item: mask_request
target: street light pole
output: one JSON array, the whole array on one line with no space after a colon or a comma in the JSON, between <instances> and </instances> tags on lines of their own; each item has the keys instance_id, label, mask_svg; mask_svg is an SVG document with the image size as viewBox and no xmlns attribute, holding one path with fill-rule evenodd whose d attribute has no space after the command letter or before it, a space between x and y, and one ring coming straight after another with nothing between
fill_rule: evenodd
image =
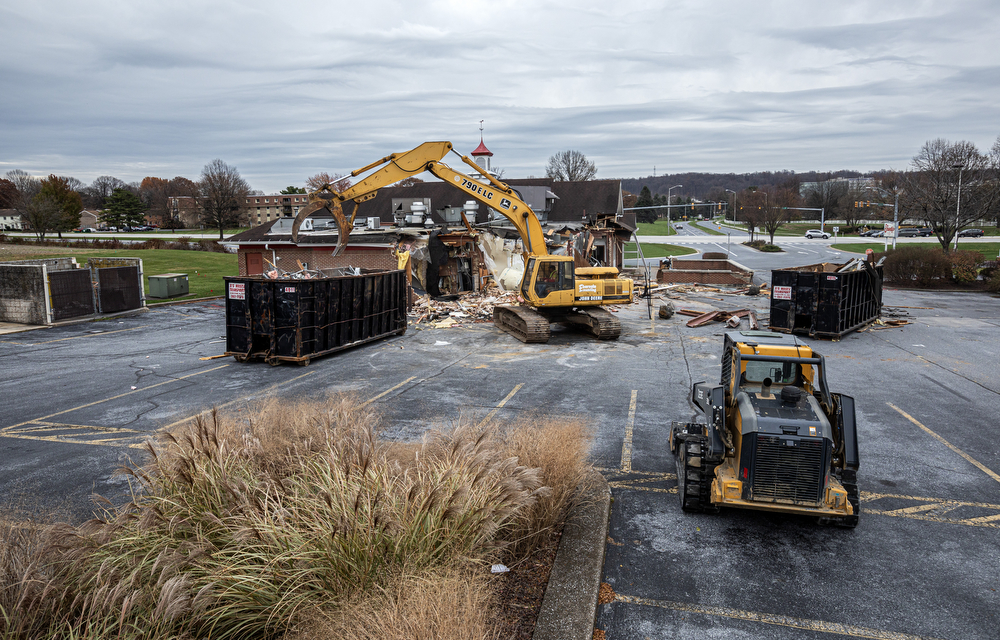
<instances>
[{"instance_id":1,"label":"street light pole","mask_svg":"<svg viewBox=\"0 0 1000 640\"><path fill-rule=\"evenodd\" d=\"M671 193L674 188L682 188L683 185L677 185L668 188L668 201L667 205L668 211L668 223L670 220L670 215L671 197L672 199Z\"/></svg>"},{"instance_id":2,"label":"street light pole","mask_svg":"<svg viewBox=\"0 0 1000 640\"><path fill-rule=\"evenodd\" d=\"M737 195L735 191L727 189L724 190L728 193L733 193L733 209L732 214L733 218L732 220L735 224L736 218L736 197Z\"/></svg>"},{"instance_id":3,"label":"street light pole","mask_svg":"<svg viewBox=\"0 0 1000 640\"><path fill-rule=\"evenodd\" d=\"M954 249L957 253L958 247L958 237L960 221L960 205L962 181L962 173L964 169L964 163L957 163L952 166L953 169L959 169L959 176L958 195L956 205L956 222L954 242Z\"/></svg>"}]
</instances>

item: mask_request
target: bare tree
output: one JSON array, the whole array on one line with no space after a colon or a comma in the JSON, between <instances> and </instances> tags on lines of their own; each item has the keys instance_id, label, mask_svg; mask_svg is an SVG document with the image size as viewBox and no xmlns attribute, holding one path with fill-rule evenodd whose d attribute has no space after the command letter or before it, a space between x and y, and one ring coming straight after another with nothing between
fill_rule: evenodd
<instances>
[{"instance_id":1,"label":"bare tree","mask_svg":"<svg viewBox=\"0 0 1000 640\"><path fill-rule=\"evenodd\" d=\"M326 172L321 172L306 179L306 186L311 191L316 191L329 184L334 191L339 193L344 191L352 185L350 177L342 174L331 175Z\"/></svg>"},{"instance_id":2,"label":"bare tree","mask_svg":"<svg viewBox=\"0 0 1000 640\"><path fill-rule=\"evenodd\" d=\"M12 198L11 206L21 217L24 222L31 226L31 213L30 206L32 201L41 189L41 181L22 170L17 169L9 171L5 174L5 178L12 183L15 191Z\"/></svg>"},{"instance_id":3,"label":"bare tree","mask_svg":"<svg viewBox=\"0 0 1000 640\"><path fill-rule=\"evenodd\" d=\"M97 209L103 209L105 205L105 200L112 194L115 189L128 187L125 182L113 176L104 175L97 178L83 192L85 199L85 205Z\"/></svg>"},{"instance_id":4,"label":"bare tree","mask_svg":"<svg viewBox=\"0 0 1000 640\"><path fill-rule=\"evenodd\" d=\"M64 215L63 208L57 198L51 195L39 193L27 203L25 212L22 217L39 240L43 240L48 232L59 227Z\"/></svg>"},{"instance_id":5,"label":"bare tree","mask_svg":"<svg viewBox=\"0 0 1000 640\"><path fill-rule=\"evenodd\" d=\"M736 220L746 225L750 242L754 241L755 230L763 225L764 212L768 204L768 194L754 186L746 189L739 194L736 215Z\"/></svg>"},{"instance_id":6,"label":"bare tree","mask_svg":"<svg viewBox=\"0 0 1000 640\"><path fill-rule=\"evenodd\" d=\"M952 240L961 229L995 213L1000 195L997 173L1000 168L1000 137L989 155L983 154L971 142L963 141L953 143L944 139L928 140L911 162L912 171L906 174L904 197L900 203L933 228L943 248L948 251Z\"/></svg>"},{"instance_id":7,"label":"bare tree","mask_svg":"<svg viewBox=\"0 0 1000 640\"><path fill-rule=\"evenodd\" d=\"M13 182L7 179L0 179L0 209L13 209L17 201L19 195L16 187Z\"/></svg>"},{"instance_id":8,"label":"bare tree","mask_svg":"<svg viewBox=\"0 0 1000 640\"><path fill-rule=\"evenodd\" d=\"M202 218L206 226L218 228L220 241L224 236L225 227L238 225L246 208L246 199L252 187L241 177L236 167L231 166L220 159L214 159L203 168L199 185L201 198Z\"/></svg>"},{"instance_id":9,"label":"bare tree","mask_svg":"<svg viewBox=\"0 0 1000 640\"><path fill-rule=\"evenodd\" d=\"M596 175L597 169L594 163L589 161L583 153L573 150L568 150L554 154L549 158L546 170L546 176L557 181L584 181L593 179Z\"/></svg>"},{"instance_id":10,"label":"bare tree","mask_svg":"<svg viewBox=\"0 0 1000 640\"><path fill-rule=\"evenodd\" d=\"M773 245L775 233L785 224L799 217L798 213L793 209L800 205L800 199L797 189L793 186L782 186L769 192L760 216L759 225L769 236L769 243Z\"/></svg>"}]
</instances>

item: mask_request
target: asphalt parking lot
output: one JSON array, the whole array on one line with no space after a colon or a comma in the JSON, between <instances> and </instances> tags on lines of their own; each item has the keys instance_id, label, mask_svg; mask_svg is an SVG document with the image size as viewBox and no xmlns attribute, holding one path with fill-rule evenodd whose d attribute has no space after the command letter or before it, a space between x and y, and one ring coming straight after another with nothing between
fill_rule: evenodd
<instances>
[{"instance_id":1,"label":"asphalt parking lot","mask_svg":"<svg viewBox=\"0 0 1000 640\"><path fill-rule=\"evenodd\" d=\"M807 518L728 510L714 516L685 514L680 510L666 436L670 421L696 417L688 398L691 382L718 379L722 324L688 329L682 317L650 321L643 305L620 309L625 331L617 342L596 342L581 334L556 331L547 345L524 345L484 324L467 324L449 329L410 328L405 335L319 359L307 367L199 359L224 352L223 301L160 307L142 315L0 336L0 449L0 491L8 515L58 513L77 520L88 516L93 492L124 503L129 487L114 471L129 459L141 460L141 443L152 434L212 406L232 407L267 393L289 397L353 391L386 414L390 437L408 439L462 417L511 419L544 415L575 416L594 425L593 459L611 483L614 498L604 577L619 597L598 609L597 626L613 639L718 638L997 638L1000 627L1000 474L998 353L1000 348L1000 300L977 294L885 291L885 303L910 319L909 326L854 333L837 342L807 340L828 359L830 389L857 398L861 459L862 517L857 530L819 527ZM734 309L750 305L766 311L767 299L705 293L674 304Z\"/></svg>"}]
</instances>

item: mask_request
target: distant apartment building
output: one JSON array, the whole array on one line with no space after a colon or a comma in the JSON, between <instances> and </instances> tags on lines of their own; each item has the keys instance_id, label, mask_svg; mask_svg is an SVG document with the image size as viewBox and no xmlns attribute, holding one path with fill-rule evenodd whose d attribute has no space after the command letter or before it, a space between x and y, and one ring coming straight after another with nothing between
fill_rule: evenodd
<instances>
[{"instance_id":1,"label":"distant apartment building","mask_svg":"<svg viewBox=\"0 0 1000 640\"><path fill-rule=\"evenodd\" d=\"M298 214L299 210L308 203L308 196L304 194L268 194L264 195L253 195L246 198L246 208L251 227L283 217L293 217Z\"/></svg>"},{"instance_id":2,"label":"distant apartment building","mask_svg":"<svg viewBox=\"0 0 1000 640\"><path fill-rule=\"evenodd\" d=\"M180 221L183 228L199 228L201 221L201 210L195 198L190 196L176 196L172 197L168 197L168 210L172 219Z\"/></svg>"}]
</instances>

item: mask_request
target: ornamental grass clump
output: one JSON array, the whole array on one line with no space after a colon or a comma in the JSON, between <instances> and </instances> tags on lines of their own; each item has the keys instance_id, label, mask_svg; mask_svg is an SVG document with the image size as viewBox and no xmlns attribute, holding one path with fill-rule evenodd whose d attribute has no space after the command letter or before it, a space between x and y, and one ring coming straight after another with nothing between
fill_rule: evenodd
<instances>
[{"instance_id":1,"label":"ornamental grass clump","mask_svg":"<svg viewBox=\"0 0 1000 640\"><path fill-rule=\"evenodd\" d=\"M359 611L386 608L386 621L418 618L399 614L417 602L400 591L400 585L471 577L499 558L525 552L549 534L575 495L589 440L580 425L556 428L527 423L513 428L459 426L429 431L420 447L397 445L378 438L382 421L372 409L348 396L334 396L321 403L271 400L224 414L214 410L148 447L148 463L125 470L133 483L133 501L78 527L59 525L46 529L4 530L5 552L0 572L0 638L221 638L280 637L292 629L337 627L354 607ZM384 630L384 637L405 637L407 626ZM446 625L443 618L427 618L426 625Z\"/></svg>"}]
</instances>

